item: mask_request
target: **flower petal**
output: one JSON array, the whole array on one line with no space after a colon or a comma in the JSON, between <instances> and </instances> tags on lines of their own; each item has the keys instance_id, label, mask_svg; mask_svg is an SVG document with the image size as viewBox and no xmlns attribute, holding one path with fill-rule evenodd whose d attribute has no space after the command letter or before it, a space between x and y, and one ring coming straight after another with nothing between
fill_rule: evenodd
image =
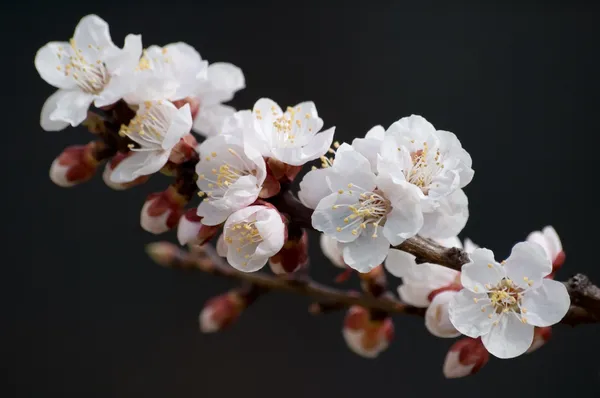
<instances>
[{"instance_id":1,"label":"flower petal","mask_svg":"<svg viewBox=\"0 0 600 398\"><path fill-rule=\"evenodd\" d=\"M201 103L200 109L193 123L193 130L197 133L207 136L213 136L220 133L226 118L234 115L235 111L233 107L219 104L205 107Z\"/></svg>"},{"instance_id":2,"label":"flower petal","mask_svg":"<svg viewBox=\"0 0 600 398\"><path fill-rule=\"evenodd\" d=\"M140 152L136 152L129 156L119 163L112 173L110 178L113 183L125 183L133 181L140 176L152 174L160 170L167 162L169 155L168 151L144 151Z\"/></svg>"},{"instance_id":3,"label":"flower petal","mask_svg":"<svg viewBox=\"0 0 600 398\"><path fill-rule=\"evenodd\" d=\"M332 237L341 242L351 242L357 238L357 234L352 231L356 229L362 234L362 231L356 223L347 223L343 221L353 214L352 210L345 205L353 205L358 203L361 192L354 190L351 194L347 192L340 194L336 192L329 195L321 200L312 215L312 224L314 228Z\"/></svg>"},{"instance_id":4,"label":"flower petal","mask_svg":"<svg viewBox=\"0 0 600 398\"><path fill-rule=\"evenodd\" d=\"M300 166L310 161L317 159L326 153L331 146L335 129L333 126L332 128L317 134L309 140L307 144L301 147L275 147L271 149L274 157L283 162L295 166Z\"/></svg>"},{"instance_id":5,"label":"flower petal","mask_svg":"<svg viewBox=\"0 0 600 398\"><path fill-rule=\"evenodd\" d=\"M327 183L327 177L331 172L332 168L327 168L317 169L309 171L303 178L299 185L298 197L304 205L312 209L315 209L320 201L326 196L331 194L332 192Z\"/></svg>"},{"instance_id":6,"label":"flower petal","mask_svg":"<svg viewBox=\"0 0 600 398\"><path fill-rule=\"evenodd\" d=\"M513 358L525 353L533 341L534 331L534 327L521 321L514 313L511 312L501 316L497 324L491 328L490 332L482 336L482 342L487 350L493 355L501 359Z\"/></svg>"},{"instance_id":7,"label":"flower petal","mask_svg":"<svg viewBox=\"0 0 600 398\"><path fill-rule=\"evenodd\" d=\"M245 79L242 70L238 67L230 63L216 62L208 66L208 79L210 82L212 88L216 91L222 91L228 93L231 97L228 99L223 99L223 101L229 101L232 97L235 92L245 88Z\"/></svg>"},{"instance_id":8,"label":"flower petal","mask_svg":"<svg viewBox=\"0 0 600 398\"><path fill-rule=\"evenodd\" d=\"M383 235L387 238L391 245L397 245L401 243L405 240L417 234L423 225L423 215L420 204L420 198L417 187L404 181L402 184L388 184L380 187L385 193L388 198L393 201L393 209L387 216L386 222L383 228Z\"/></svg>"},{"instance_id":9,"label":"flower petal","mask_svg":"<svg viewBox=\"0 0 600 398\"><path fill-rule=\"evenodd\" d=\"M96 15L87 15L81 19L76 27L73 38L77 47L84 51L90 46L104 48L108 48L115 47L111 39L108 24L101 18Z\"/></svg>"},{"instance_id":10,"label":"flower petal","mask_svg":"<svg viewBox=\"0 0 600 398\"><path fill-rule=\"evenodd\" d=\"M448 238L453 237L459 234L467 223L469 216L468 203L468 199L463 190L458 189L448 196L443 198L438 201L439 206L433 212L424 213L424 220L423 227L420 232L421 235L432 238Z\"/></svg>"},{"instance_id":11,"label":"flower petal","mask_svg":"<svg viewBox=\"0 0 600 398\"><path fill-rule=\"evenodd\" d=\"M525 293L521 303L521 308L528 323L535 326L543 327L550 326L557 323L565 316L569 309L570 305L570 297L564 284L560 282L549 279L543 279L541 285L536 289L530 289Z\"/></svg>"},{"instance_id":12,"label":"flower petal","mask_svg":"<svg viewBox=\"0 0 600 398\"><path fill-rule=\"evenodd\" d=\"M58 103L64 95L68 95L69 92L65 90L59 89L52 94L45 102L42 108L40 119L40 124L42 128L46 131L57 131L62 130L68 126L70 122L52 120L50 117L56 109Z\"/></svg>"},{"instance_id":13,"label":"flower petal","mask_svg":"<svg viewBox=\"0 0 600 398\"><path fill-rule=\"evenodd\" d=\"M374 227L367 227L367 230L362 233L357 239L349 243L343 244L343 254L344 262L350 267L362 273L368 272L384 262L389 250L389 243L386 238L380 235L373 237L373 231L368 229Z\"/></svg>"},{"instance_id":14,"label":"flower petal","mask_svg":"<svg viewBox=\"0 0 600 398\"><path fill-rule=\"evenodd\" d=\"M77 84L71 74L67 75L65 67L69 62L69 54L66 50L70 45L65 42L50 42L39 49L36 54L34 63L37 70L43 80L55 87L63 89L73 89L77 88Z\"/></svg>"},{"instance_id":15,"label":"flower petal","mask_svg":"<svg viewBox=\"0 0 600 398\"><path fill-rule=\"evenodd\" d=\"M162 143L162 148L165 150L169 150L173 148L185 134L189 133L192 126L192 119L189 104L185 104L184 106L176 110L171 118L169 127Z\"/></svg>"},{"instance_id":16,"label":"flower petal","mask_svg":"<svg viewBox=\"0 0 600 398\"><path fill-rule=\"evenodd\" d=\"M111 75L111 80L115 78L115 76L128 76L131 81L131 86L134 87L134 80L131 76L140 62L140 58L142 54L142 44L141 35L130 34L126 36L124 46L122 50L116 50L113 54L109 54L105 57L104 62Z\"/></svg>"},{"instance_id":17,"label":"flower petal","mask_svg":"<svg viewBox=\"0 0 600 398\"><path fill-rule=\"evenodd\" d=\"M404 251L395 249L390 249L387 257L385 263L385 267L392 275L396 277L401 278L405 276L411 272L412 267L416 265L415 261L416 257L413 255Z\"/></svg>"},{"instance_id":18,"label":"flower petal","mask_svg":"<svg viewBox=\"0 0 600 398\"><path fill-rule=\"evenodd\" d=\"M550 260L541 246L532 242L519 242L513 248L511 254L504 264L506 274L514 283L523 288L537 288L541 283L543 278L552 272L552 265Z\"/></svg>"},{"instance_id":19,"label":"flower petal","mask_svg":"<svg viewBox=\"0 0 600 398\"><path fill-rule=\"evenodd\" d=\"M344 190L349 190L348 184L360 187L361 191L372 191L376 185L375 181L376 177L370 170L370 166L368 160L350 146L343 143L337 151L331 173L326 176L328 185L332 192L336 192L341 189Z\"/></svg>"},{"instance_id":20,"label":"flower petal","mask_svg":"<svg viewBox=\"0 0 600 398\"><path fill-rule=\"evenodd\" d=\"M435 295L425 314L425 325L428 331L437 337L444 338L451 338L459 336L461 334L454 327L450 321L448 308L450 303L457 292L451 291L444 291Z\"/></svg>"},{"instance_id":21,"label":"flower petal","mask_svg":"<svg viewBox=\"0 0 600 398\"><path fill-rule=\"evenodd\" d=\"M87 117L87 112L94 98L92 94L87 94L78 90L74 90L70 91L65 91L57 100L55 109L49 116L50 120L55 121L67 122L74 127L82 123Z\"/></svg>"},{"instance_id":22,"label":"flower petal","mask_svg":"<svg viewBox=\"0 0 600 398\"><path fill-rule=\"evenodd\" d=\"M469 290L476 293L482 293L488 290L484 285L489 284L493 286L498 284L505 276L505 272L501 265L495 261L493 252L487 249L476 249L470 255L470 262L462 266L461 277L461 282L464 287Z\"/></svg>"},{"instance_id":23,"label":"flower petal","mask_svg":"<svg viewBox=\"0 0 600 398\"><path fill-rule=\"evenodd\" d=\"M489 302L485 293L474 293L466 289L464 289L455 294L453 299L449 305L449 318L452 324L458 331L467 336L474 338L487 334L492 327L493 319L489 319L489 311L482 311L482 307L484 306L486 301Z\"/></svg>"}]
</instances>

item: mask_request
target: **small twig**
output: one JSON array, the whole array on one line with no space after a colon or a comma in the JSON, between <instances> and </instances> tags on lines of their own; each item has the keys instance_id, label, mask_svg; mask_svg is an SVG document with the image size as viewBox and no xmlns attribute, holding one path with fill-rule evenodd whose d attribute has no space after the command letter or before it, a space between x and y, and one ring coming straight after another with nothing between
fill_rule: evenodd
<instances>
[{"instance_id":1,"label":"small twig","mask_svg":"<svg viewBox=\"0 0 600 398\"><path fill-rule=\"evenodd\" d=\"M391 313L401 313L422 315L424 309L411 306L403 303L387 295L377 298L358 292L348 292L336 289L311 281L300 282L294 279L281 278L259 272L247 273L239 271L230 266L226 261L217 255L214 248L208 244L202 247L202 252L197 254L186 251L171 243L165 242L159 242L148 245L147 250L152 259L161 265L174 268L197 269L207 273L232 279L246 281L258 286L272 290L278 290L311 297L320 302L342 304L346 306L358 305L367 308L379 310Z\"/></svg>"}]
</instances>

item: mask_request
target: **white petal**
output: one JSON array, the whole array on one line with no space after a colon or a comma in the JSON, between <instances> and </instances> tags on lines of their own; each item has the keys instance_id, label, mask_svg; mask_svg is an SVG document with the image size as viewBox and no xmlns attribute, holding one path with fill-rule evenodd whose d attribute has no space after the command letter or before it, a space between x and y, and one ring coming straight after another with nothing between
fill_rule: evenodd
<instances>
[{"instance_id":1,"label":"white petal","mask_svg":"<svg viewBox=\"0 0 600 398\"><path fill-rule=\"evenodd\" d=\"M552 272L552 265L550 260L541 246L532 242L519 242L513 248L511 254L504 264L504 268L506 272L507 277L519 286L525 288L529 287L534 288L540 286L543 278Z\"/></svg>"},{"instance_id":2,"label":"white petal","mask_svg":"<svg viewBox=\"0 0 600 398\"><path fill-rule=\"evenodd\" d=\"M483 312L482 309L489 301L486 294L480 293L481 294L474 293L466 289L464 289L455 294L449 305L449 318L452 324L458 331L467 336L474 338L487 334L492 327L494 320L489 318L491 306L487 306Z\"/></svg>"},{"instance_id":3,"label":"white petal","mask_svg":"<svg viewBox=\"0 0 600 398\"><path fill-rule=\"evenodd\" d=\"M464 249L467 253L471 253L476 249L480 247L468 238L466 238L464 242Z\"/></svg>"},{"instance_id":4,"label":"white petal","mask_svg":"<svg viewBox=\"0 0 600 398\"><path fill-rule=\"evenodd\" d=\"M208 66L208 78L213 89L219 91L231 93L231 97L237 91L245 88L245 79L242 70L238 67L230 63L217 62Z\"/></svg>"},{"instance_id":5,"label":"white petal","mask_svg":"<svg viewBox=\"0 0 600 398\"><path fill-rule=\"evenodd\" d=\"M257 213L256 227L259 232L263 241L256 250L269 257L274 255L282 249L284 243L285 227L280 214L277 210L269 208L265 208Z\"/></svg>"},{"instance_id":6,"label":"white petal","mask_svg":"<svg viewBox=\"0 0 600 398\"><path fill-rule=\"evenodd\" d=\"M69 122L63 121L59 121L51 120L50 117L55 110L56 110L57 104L63 96L68 95L69 92L64 90L59 89L50 96L45 102L42 108L40 119L40 124L42 128L46 131L57 131L61 130L65 128L69 125Z\"/></svg>"},{"instance_id":7,"label":"white petal","mask_svg":"<svg viewBox=\"0 0 600 398\"><path fill-rule=\"evenodd\" d=\"M471 374L474 367L475 367L476 363L468 364L462 364L460 360L460 352L451 350L447 354L444 362L443 369L443 373L446 378L450 379L455 378L459 378L467 376Z\"/></svg>"},{"instance_id":8,"label":"white petal","mask_svg":"<svg viewBox=\"0 0 600 398\"><path fill-rule=\"evenodd\" d=\"M189 104L185 104L184 106L177 110L171 118L169 127L162 143L162 148L165 150L171 150L179 141L183 136L189 133L192 126L192 119Z\"/></svg>"},{"instance_id":9,"label":"white petal","mask_svg":"<svg viewBox=\"0 0 600 398\"><path fill-rule=\"evenodd\" d=\"M457 292L453 291L445 291L436 294L428 308L425 315L425 325L429 332L433 334L434 336L444 338L450 338L459 336L461 334L454 327L450 321L448 311L449 303Z\"/></svg>"},{"instance_id":10,"label":"white petal","mask_svg":"<svg viewBox=\"0 0 600 398\"><path fill-rule=\"evenodd\" d=\"M310 161L317 159L328 151L332 144L335 127L332 128L317 134L309 140L308 144L301 147L275 147L271 149L274 157L283 162L295 166L300 166Z\"/></svg>"},{"instance_id":11,"label":"white petal","mask_svg":"<svg viewBox=\"0 0 600 398\"><path fill-rule=\"evenodd\" d=\"M401 250L394 249L390 249L387 257L385 263L385 267L393 276L401 278L407 275L411 271L412 267L417 265L415 262L415 256L411 254Z\"/></svg>"},{"instance_id":12,"label":"white petal","mask_svg":"<svg viewBox=\"0 0 600 398\"><path fill-rule=\"evenodd\" d=\"M377 172L377 156L381 147L385 134L385 129L379 125L371 128L364 138L357 138L352 141L352 146L360 153L369 160L373 173Z\"/></svg>"},{"instance_id":13,"label":"white petal","mask_svg":"<svg viewBox=\"0 0 600 398\"><path fill-rule=\"evenodd\" d=\"M73 127L82 123L87 117L87 112L93 100L93 95L76 90L71 91L65 91L57 100L55 110L50 115L50 120L55 121L67 122Z\"/></svg>"},{"instance_id":14,"label":"white petal","mask_svg":"<svg viewBox=\"0 0 600 398\"><path fill-rule=\"evenodd\" d=\"M368 226L366 233L362 233L357 239L349 243L343 244L343 257L346 264L350 267L362 273L368 272L384 262L389 250L389 243L386 238L380 235L374 239Z\"/></svg>"},{"instance_id":15,"label":"white petal","mask_svg":"<svg viewBox=\"0 0 600 398\"><path fill-rule=\"evenodd\" d=\"M435 127L424 118L417 115L411 115L411 116L402 118L391 125L386 132L386 135L390 135L396 138L408 138L409 140L413 140L421 142L427 140L431 135L435 133Z\"/></svg>"},{"instance_id":16,"label":"white petal","mask_svg":"<svg viewBox=\"0 0 600 398\"><path fill-rule=\"evenodd\" d=\"M55 87L63 89L73 89L77 88L76 82L71 75L65 75L65 65L69 63L69 52L65 51L70 47L69 43L63 42L50 42L37 51L34 63L37 70L41 77L48 83ZM60 47L64 51L59 51Z\"/></svg>"},{"instance_id":17,"label":"white petal","mask_svg":"<svg viewBox=\"0 0 600 398\"><path fill-rule=\"evenodd\" d=\"M550 260L554 260L559 253L563 251L562 243L555 229L551 226L546 226L542 231L548 243L548 246L552 255Z\"/></svg>"},{"instance_id":18,"label":"white petal","mask_svg":"<svg viewBox=\"0 0 600 398\"><path fill-rule=\"evenodd\" d=\"M570 297L564 284L560 282L544 278L539 288L526 291L521 303L521 308L526 310L524 316L529 324L536 326L543 327L550 326L560 321L565 316L569 309L570 305Z\"/></svg>"},{"instance_id":19,"label":"white petal","mask_svg":"<svg viewBox=\"0 0 600 398\"><path fill-rule=\"evenodd\" d=\"M202 222L204 225L213 226L218 225L224 222L237 208L226 207L222 207L217 204L213 202L208 200L203 200L200 204L197 212L198 216L203 217Z\"/></svg>"},{"instance_id":20,"label":"white petal","mask_svg":"<svg viewBox=\"0 0 600 398\"><path fill-rule=\"evenodd\" d=\"M200 109L193 123L193 128L195 132L207 136L213 136L219 134L226 118L231 116L235 113L235 109L226 105L214 105L207 107L203 107L201 103Z\"/></svg>"},{"instance_id":21,"label":"white petal","mask_svg":"<svg viewBox=\"0 0 600 398\"><path fill-rule=\"evenodd\" d=\"M460 233L466 224L469 218L468 201L467 197L461 189L457 189L449 196L443 198L438 201L439 206L432 212L425 213L423 227L420 232L424 236L434 238L446 238L455 236Z\"/></svg>"},{"instance_id":22,"label":"white petal","mask_svg":"<svg viewBox=\"0 0 600 398\"><path fill-rule=\"evenodd\" d=\"M224 239L224 234L220 234L217 240L216 247L217 254L221 257L227 257L227 251L228 249Z\"/></svg>"},{"instance_id":23,"label":"white petal","mask_svg":"<svg viewBox=\"0 0 600 398\"><path fill-rule=\"evenodd\" d=\"M134 89L134 81L131 76L113 76L106 86L104 88L101 93L95 96L94 105L97 107L101 107L113 104L124 97L127 94Z\"/></svg>"},{"instance_id":24,"label":"white petal","mask_svg":"<svg viewBox=\"0 0 600 398\"><path fill-rule=\"evenodd\" d=\"M461 278L461 282L464 287L476 293L482 293L487 290L485 285L489 284L493 286L498 284L505 276L504 270L501 265L496 262L494 258L493 252L487 249L476 249L470 256L471 261L462 266Z\"/></svg>"},{"instance_id":25,"label":"white petal","mask_svg":"<svg viewBox=\"0 0 600 398\"><path fill-rule=\"evenodd\" d=\"M183 215L180 219L177 226L177 239L181 246L185 245L196 238L202 226L202 222L193 222L189 220Z\"/></svg>"},{"instance_id":26,"label":"white petal","mask_svg":"<svg viewBox=\"0 0 600 398\"><path fill-rule=\"evenodd\" d=\"M412 162L410 152L403 147L402 148L394 137L388 136L383 141L381 145L380 151L377 157L377 170L379 175L389 177L395 182L399 182L406 181L406 174L412 167Z\"/></svg>"},{"instance_id":27,"label":"white petal","mask_svg":"<svg viewBox=\"0 0 600 398\"><path fill-rule=\"evenodd\" d=\"M482 336L482 342L487 350L493 355L503 359L516 357L526 352L533 340L534 332L534 326L521 322L521 320L512 312L500 317L499 323L493 327L488 334Z\"/></svg>"},{"instance_id":28,"label":"white petal","mask_svg":"<svg viewBox=\"0 0 600 398\"><path fill-rule=\"evenodd\" d=\"M327 168L317 169L309 171L303 178L299 185L298 197L304 205L312 209L315 209L320 201L326 196L331 194L332 192L327 183L327 176L331 173L331 168Z\"/></svg>"},{"instance_id":29,"label":"white petal","mask_svg":"<svg viewBox=\"0 0 600 398\"><path fill-rule=\"evenodd\" d=\"M445 247L450 248L463 248L462 243L458 237L456 236L451 236L453 237L446 238L442 238L434 239L436 242Z\"/></svg>"},{"instance_id":30,"label":"white petal","mask_svg":"<svg viewBox=\"0 0 600 398\"><path fill-rule=\"evenodd\" d=\"M90 46L104 48L115 47L110 36L108 24L102 19L96 15L87 15L81 19L77 26L73 37L77 47L84 51Z\"/></svg>"},{"instance_id":31,"label":"white petal","mask_svg":"<svg viewBox=\"0 0 600 398\"><path fill-rule=\"evenodd\" d=\"M345 190L349 189L348 184L352 184L358 186L363 191L371 191L375 188L376 184L375 180L376 176L371 172L368 160L350 146L343 143L336 153L336 155L331 173L327 175L328 185L332 192L336 192L340 189Z\"/></svg>"},{"instance_id":32,"label":"white petal","mask_svg":"<svg viewBox=\"0 0 600 398\"><path fill-rule=\"evenodd\" d=\"M413 262L412 266L406 267L402 272L403 283L398 289L401 299L409 304L420 307L427 307L429 304L429 296L433 291L449 285L456 282L459 273L451 269L435 264L427 263L417 264ZM393 255L394 250L390 250L388 258Z\"/></svg>"},{"instance_id":33,"label":"white petal","mask_svg":"<svg viewBox=\"0 0 600 398\"><path fill-rule=\"evenodd\" d=\"M342 194L337 193L332 193L321 200L312 215L312 224L314 228L332 237L341 242L350 242L356 239L357 236L352 231L357 229L362 232L357 223L350 224L343 221L354 213L345 205L353 205L358 203L361 192L353 191L352 194L346 192ZM334 209L334 205L340 205Z\"/></svg>"},{"instance_id":34,"label":"white petal","mask_svg":"<svg viewBox=\"0 0 600 398\"><path fill-rule=\"evenodd\" d=\"M430 305L429 296L432 290L427 287L422 285L418 285L406 284L405 283L398 287L398 293L402 301L407 304L421 308L426 308Z\"/></svg>"},{"instance_id":35,"label":"white petal","mask_svg":"<svg viewBox=\"0 0 600 398\"><path fill-rule=\"evenodd\" d=\"M126 183L134 180L140 176L152 174L160 170L166 163L170 153L166 151L143 151L141 152L136 152L129 156L119 163L111 175L111 181L115 183Z\"/></svg>"},{"instance_id":36,"label":"white petal","mask_svg":"<svg viewBox=\"0 0 600 398\"><path fill-rule=\"evenodd\" d=\"M423 225L423 215L420 204L420 197L417 189L414 185L405 182L401 184L388 184L379 187L385 191L386 196L393 204L393 209L388 215L383 231L384 236L389 240L390 244L397 245L401 243L405 240L417 234Z\"/></svg>"},{"instance_id":37,"label":"white petal","mask_svg":"<svg viewBox=\"0 0 600 398\"><path fill-rule=\"evenodd\" d=\"M142 54L142 46L141 35L130 34L126 36L124 46L122 50L115 51L114 53L106 56L104 62L111 75L111 80L115 78L116 76L123 77L127 76L131 81L131 86L134 87L134 81L133 73L138 65Z\"/></svg>"}]
</instances>

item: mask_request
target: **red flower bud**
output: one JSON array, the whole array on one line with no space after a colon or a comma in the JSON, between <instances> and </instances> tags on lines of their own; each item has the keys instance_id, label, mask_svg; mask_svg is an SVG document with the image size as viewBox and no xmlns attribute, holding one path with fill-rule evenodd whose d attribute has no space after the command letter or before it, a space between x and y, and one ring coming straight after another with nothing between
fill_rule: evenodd
<instances>
[{"instance_id":1,"label":"red flower bud","mask_svg":"<svg viewBox=\"0 0 600 398\"><path fill-rule=\"evenodd\" d=\"M530 347L526 353L531 353L535 351L540 348L550 340L552 333L552 327L535 327L534 332L534 338L532 343Z\"/></svg>"},{"instance_id":2,"label":"red flower bud","mask_svg":"<svg viewBox=\"0 0 600 398\"><path fill-rule=\"evenodd\" d=\"M197 142L195 138L192 134L185 134L179 141L172 149L169 157L169 161L173 164L180 164L192 159L197 155L196 150Z\"/></svg>"},{"instance_id":3,"label":"red flower bud","mask_svg":"<svg viewBox=\"0 0 600 398\"><path fill-rule=\"evenodd\" d=\"M290 237L284 244L283 248L274 256L269 259L269 264L271 269L274 273L279 275L282 274L292 273L300 269L308 263L308 236L305 230L303 230L299 237Z\"/></svg>"},{"instance_id":4,"label":"red flower bud","mask_svg":"<svg viewBox=\"0 0 600 398\"><path fill-rule=\"evenodd\" d=\"M268 173L274 177L277 181L284 182L290 182L294 180L296 176L301 170L303 166L295 166L289 165L278 160L273 158L268 158L267 161Z\"/></svg>"},{"instance_id":5,"label":"red flower bud","mask_svg":"<svg viewBox=\"0 0 600 398\"><path fill-rule=\"evenodd\" d=\"M175 186L170 186L167 190L149 195L142 209L141 214L140 222L143 229L154 234L159 234L168 231L176 226L183 211L183 209L188 200L186 197L178 193Z\"/></svg>"},{"instance_id":6,"label":"red flower bud","mask_svg":"<svg viewBox=\"0 0 600 398\"><path fill-rule=\"evenodd\" d=\"M213 238L219 230L220 226L207 226L201 223L202 217L197 215L197 209L194 208L189 210L181 216L178 224L177 235L178 240L181 245L191 244L196 245L201 245Z\"/></svg>"},{"instance_id":7,"label":"red flower bud","mask_svg":"<svg viewBox=\"0 0 600 398\"><path fill-rule=\"evenodd\" d=\"M139 185L148 181L151 175L141 176L130 182L124 183L116 183L111 181L110 177L113 171L117 166L120 163L129 156L135 152L129 152L125 153L119 152L106 164L102 177L105 184L109 187L115 190L124 190L130 188L134 186Z\"/></svg>"},{"instance_id":8,"label":"red flower bud","mask_svg":"<svg viewBox=\"0 0 600 398\"><path fill-rule=\"evenodd\" d=\"M101 151L104 147L103 143L94 141L86 145L71 146L66 148L52 163L49 174L52 181L56 184L62 187L70 187L89 180L94 175L99 163L103 160Z\"/></svg>"},{"instance_id":9,"label":"red flower bud","mask_svg":"<svg viewBox=\"0 0 600 398\"><path fill-rule=\"evenodd\" d=\"M232 325L239 317L241 313L246 306L245 300L235 290L230 292L214 297L207 301L199 316L200 330L204 333L211 333L220 331Z\"/></svg>"},{"instance_id":10,"label":"red flower bud","mask_svg":"<svg viewBox=\"0 0 600 398\"><path fill-rule=\"evenodd\" d=\"M452 345L446 356L443 368L443 373L446 378L461 378L478 372L489 360L489 354L483 345L480 338L474 339L468 337L464 337Z\"/></svg>"},{"instance_id":11,"label":"red flower bud","mask_svg":"<svg viewBox=\"0 0 600 398\"><path fill-rule=\"evenodd\" d=\"M380 320L372 320L369 310L358 306L353 306L348 311L345 319L342 333L347 344L350 349L357 354L366 358L375 358L388 347L394 336L394 327L390 317Z\"/></svg>"}]
</instances>

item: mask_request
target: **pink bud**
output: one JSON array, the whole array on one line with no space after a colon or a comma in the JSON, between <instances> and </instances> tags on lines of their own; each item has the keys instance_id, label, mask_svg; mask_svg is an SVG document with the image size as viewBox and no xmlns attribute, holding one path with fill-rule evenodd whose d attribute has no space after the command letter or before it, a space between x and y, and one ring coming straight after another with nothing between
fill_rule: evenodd
<instances>
[{"instance_id":1,"label":"pink bud","mask_svg":"<svg viewBox=\"0 0 600 398\"><path fill-rule=\"evenodd\" d=\"M483 345L480 338L474 339L468 337L464 337L452 345L446 356L443 368L443 373L446 378L461 378L478 372L489 360L489 354Z\"/></svg>"},{"instance_id":2,"label":"pink bud","mask_svg":"<svg viewBox=\"0 0 600 398\"><path fill-rule=\"evenodd\" d=\"M134 186L139 185L148 181L151 175L141 176L130 182L120 184L115 182L111 181L110 177L113 171L123 160L135 152L131 151L126 153L118 152L106 165L102 176L104 181L107 186L115 190L124 190L130 188Z\"/></svg>"},{"instance_id":3,"label":"pink bud","mask_svg":"<svg viewBox=\"0 0 600 398\"><path fill-rule=\"evenodd\" d=\"M367 358L375 358L382 352L386 350L393 338L394 332L394 327L390 317L380 320L372 320L369 310L358 306L353 306L347 312L342 333L348 346L352 351L361 356Z\"/></svg>"},{"instance_id":4,"label":"pink bud","mask_svg":"<svg viewBox=\"0 0 600 398\"><path fill-rule=\"evenodd\" d=\"M167 190L149 195L142 209L141 213L140 222L143 229L154 234L161 234L175 227L177 224L187 200L186 198L179 194L174 186L170 186Z\"/></svg>"},{"instance_id":5,"label":"pink bud","mask_svg":"<svg viewBox=\"0 0 600 398\"><path fill-rule=\"evenodd\" d=\"M530 347L526 353L531 353L535 351L540 348L550 340L552 333L552 327L535 327L534 332L534 338L532 343Z\"/></svg>"},{"instance_id":6,"label":"pink bud","mask_svg":"<svg viewBox=\"0 0 600 398\"><path fill-rule=\"evenodd\" d=\"M89 180L94 175L100 160L96 158L97 153L96 150L99 144L96 142L91 142L86 145L71 146L66 148L52 163L49 174L52 181L59 186L64 187L70 187Z\"/></svg>"},{"instance_id":7,"label":"pink bud","mask_svg":"<svg viewBox=\"0 0 600 398\"><path fill-rule=\"evenodd\" d=\"M308 263L308 236L305 230L302 230L302 234L298 237L288 238L283 247L277 254L269 259L269 264L272 271L278 275L292 273L298 270Z\"/></svg>"},{"instance_id":8,"label":"pink bud","mask_svg":"<svg viewBox=\"0 0 600 398\"><path fill-rule=\"evenodd\" d=\"M202 217L197 215L197 209L191 209L184 213L181 217L178 224L177 235L178 240L181 245L192 244L197 245L201 245L215 236L219 229L219 226L207 226L201 223Z\"/></svg>"},{"instance_id":9,"label":"pink bud","mask_svg":"<svg viewBox=\"0 0 600 398\"><path fill-rule=\"evenodd\" d=\"M207 301L199 316L200 330L204 333L213 333L224 329L232 325L237 319L246 305L244 300L235 290L230 292L214 297Z\"/></svg>"}]
</instances>

